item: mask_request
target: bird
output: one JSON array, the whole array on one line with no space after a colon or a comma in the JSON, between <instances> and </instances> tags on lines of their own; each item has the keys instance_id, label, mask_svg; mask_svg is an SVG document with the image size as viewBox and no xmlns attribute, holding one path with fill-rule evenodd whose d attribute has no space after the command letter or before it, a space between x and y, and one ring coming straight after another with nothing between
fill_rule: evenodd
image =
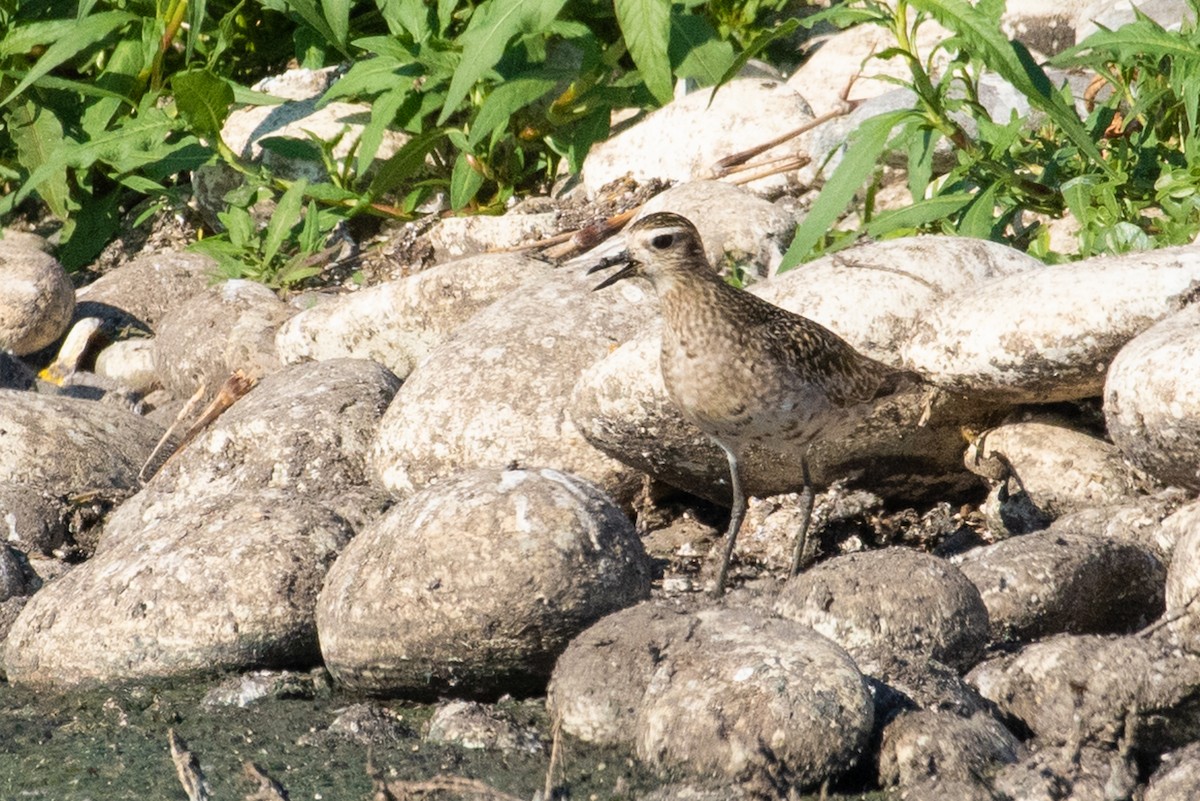
<instances>
[{"instance_id":1,"label":"bird","mask_svg":"<svg viewBox=\"0 0 1200 801\"><path fill-rule=\"evenodd\" d=\"M663 321L660 368L668 396L684 417L717 444L727 457L732 504L713 596L723 596L733 550L748 505L739 467L752 445L795 448L801 453L801 520L793 549L789 577L797 574L805 561L814 494L807 461L807 448L824 430L867 412L876 400L893 394L920 377L865 356L834 332L810 319L791 312L725 282L709 264L699 231L687 217L660 211L633 221L624 232L625 250L590 267L588 274L623 264L593 288L596 292L627 278L647 279L658 296Z\"/></svg>"}]
</instances>

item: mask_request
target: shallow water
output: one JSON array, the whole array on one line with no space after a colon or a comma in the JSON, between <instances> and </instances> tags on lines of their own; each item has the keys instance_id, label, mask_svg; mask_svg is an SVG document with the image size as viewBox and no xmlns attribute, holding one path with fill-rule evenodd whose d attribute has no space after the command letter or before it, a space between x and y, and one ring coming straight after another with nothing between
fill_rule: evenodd
<instances>
[{"instance_id":1,"label":"shallow water","mask_svg":"<svg viewBox=\"0 0 1200 801\"><path fill-rule=\"evenodd\" d=\"M210 685L144 686L59 696L40 695L0 682L0 800L49 799L56 801L108 801L185 798L169 753L168 730L173 728L198 758L215 799L242 799L257 786L242 775L242 763L251 759L285 787L293 801L369 800L372 784L366 772L368 746L342 738L328 736L309 746L297 743L304 736L324 729L342 708L358 699L331 694L313 699L263 699L246 708L202 706L200 700ZM384 706L398 712L412 734L369 749L375 765L388 779L425 780L442 773L476 778L517 797L529 798L544 786L549 753L496 753L425 743L419 733L433 707L389 700ZM566 741L560 784L572 798L634 797L663 781L624 754ZM505 710L523 723L534 725L545 736L548 722L537 704L512 702Z\"/></svg>"},{"instance_id":2,"label":"shallow water","mask_svg":"<svg viewBox=\"0 0 1200 801\"><path fill-rule=\"evenodd\" d=\"M343 708L364 699L326 692L314 698L264 698L245 708L200 704L211 683L145 685L64 695L39 694L0 682L0 801L142 801L146 799L186 799L169 753L168 731L174 729L198 758L214 799L243 799L258 787L243 775L243 762L254 761L287 790L292 801L369 801L372 785L367 772L368 757L388 780L425 781L441 774L474 778L511 795L529 799L544 788L549 761L550 726L539 702L500 702L499 708L518 723L536 729L548 747L539 753L482 751L424 742L420 733L434 706L395 700L379 702L399 715L408 731L394 740L370 746L337 736L318 737L309 745L301 739L324 730ZM595 747L564 737L555 777L556 797L575 799L636 799L671 780L640 765L627 751ZM831 796L830 798L874 800L882 795ZM470 797L445 794L432 798Z\"/></svg>"}]
</instances>

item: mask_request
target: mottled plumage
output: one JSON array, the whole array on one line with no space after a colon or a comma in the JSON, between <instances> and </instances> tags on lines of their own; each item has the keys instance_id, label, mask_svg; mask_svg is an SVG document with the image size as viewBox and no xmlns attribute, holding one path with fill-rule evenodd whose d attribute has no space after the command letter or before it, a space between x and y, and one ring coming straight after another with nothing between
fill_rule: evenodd
<instances>
[{"instance_id":1,"label":"mottled plumage","mask_svg":"<svg viewBox=\"0 0 1200 801\"><path fill-rule=\"evenodd\" d=\"M684 416L721 446L729 460L733 506L715 593L722 594L730 558L746 506L737 463L748 446L757 443L783 443L803 450L824 429L857 413L856 408L895 391L908 375L860 354L840 337L818 324L725 283L708 264L698 232L688 219L669 213L655 213L636 221L626 231L627 253L598 265L593 271L626 260L629 264L597 286L598 290L626 277L644 277L653 284L660 300L664 322L660 363L667 392ZM813 491L805 467L804 483L805 515L793 554L792 573L798 572L804 556Z\"/></svg>"}]
</instances>

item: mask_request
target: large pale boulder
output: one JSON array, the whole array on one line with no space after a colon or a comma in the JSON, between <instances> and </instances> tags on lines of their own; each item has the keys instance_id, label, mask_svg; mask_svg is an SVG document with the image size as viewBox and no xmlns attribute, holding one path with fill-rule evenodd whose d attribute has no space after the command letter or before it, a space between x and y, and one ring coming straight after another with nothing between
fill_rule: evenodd
<instances>
[{"instance_id":1,"label":"large pale boulder","mask_svg":"<svg viewBox=\"0 0 1200 801\"><path fill-rule=\"evenodd\" d=\"M1109 369L1104 389L1104 409L1108 432L1119 450L1134 463L1166 484L1200 492L1200 302L1192 305L1164 319L1139 335L1121 349Z\"/></svg>"},{"instance_id":2,"label":"large pale boulder","mask_svg":"<svg viewBox=\"0 0 1200 801\"><path fill-rule=\"evenodd\" d=\"M650 564L638 538L622 512L593 484L554 470L474 470L433 484L395 508L360 534L331 571L319 600L318 615L322 651L328 669L341 684L353 690L410 695L447 694L481 696L540 689L569 640L601 616L644 599L650 591Z\"/></svg>"}]
</instances>

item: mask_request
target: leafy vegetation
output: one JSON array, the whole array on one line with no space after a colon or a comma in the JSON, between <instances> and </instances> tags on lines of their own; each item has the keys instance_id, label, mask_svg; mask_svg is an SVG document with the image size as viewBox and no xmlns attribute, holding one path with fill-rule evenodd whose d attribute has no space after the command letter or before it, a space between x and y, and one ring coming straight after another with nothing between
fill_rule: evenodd
<instances>
[{"instance_id":1,"label":"leafy vegetation","mask_svg":"<svg viewBox=\"0 0 1200 801\"><path fill-rule=\"evenodd\" d=\"M499 212L515 194L543 190L566 168L578 172L591 145L607 137L614 109L651 109L668 101L679 78L717 87L752 56L782 57L796 28L821 21L884 26L896 42L876 56L906 63L913 105L863 122L799 231L785 263L791 265L864 236L885 237L929 231L1001 239L1049 260L1191 241L1200 227L1200 169L1195 82L1200 72L1200 27L1168 32L1146 16L1116 31L1101 31L1047 66L1091 69L1099 82L1086 92L1075 92L999 31L1003 0L849 0L805 21L783 18L787 0L521 0L0 0L0 220L37 207L61 221L58 256L72 269L90 263L134 208L142 218L187 201L193 172L216 164L238 172L240 185L225 197L226 209L198 246L218 259L224 272L286 287L313 274L312 260L340 224L413 216L434 201L471 213ZM266 140L262 147L314 169L277 173L232 151L219 134L233 107L279 102L248 87L291 63L313 68L340 65L340 76L319 101L366 102L370 120L344 156L333 155L339 141ZM1036 112L1036 119L991 119L980 100L980 80L988 72L1010 83ZM873 204L881 168L895 153L907 161L911 206L882 212ZM1054 254L1043 221L1066 215L1079 224L1078 248ZM920 52L918 31L934 19L952 33L931 52ZM858 196L866 199L854 229L834 228ZM412 138L396 152L383 149L388 130L402 130ZM1189 0L1195 18L1200 0Z\"/></svg>"},{"instance_id":2,"label":"leafy vegetation","mask_svg":"<svg viewBox=\"0 0 1200 801\"><path fill-rule=\"evenodd\" d=\"M914 94L913 106L869 119L859 127L842 160L801 227L785 259L785 268L863 236L885 237L932 231L1005 241L1049 260L1185 243L1200 231L1200 159L1195 80L1200 74L1200 27L1194 22L1173 33L1139 12L1137 21L1114 31L1100 31L1050 62L1060 68L1086 67L1099 76L1083 97L1076 97L1065 82L1053 80L1020 43L1008 41L999 30L1003 2L985 0L972 6L961 0L865 0L838 6L816 19L883 26L893 34L897 44L877 56L906 62L912 79L902 82ZM879 181L879 167L892 152L906 157L911 206L876 214L869 190L861 224L853 231L829 231L867 181ZM1014 114L1009 120L993 120L980 101L980 78L989 71L1015 87L1038 115L1034 125ZM1047 228L1037 220L1071 215L1079 226L1077 252L1051 253ZM953 34L937 45L949 62L939 77L930 66L938 53L919 53L917 29L933 18ZM934 152L947 149L955 163L943 174L933 175ZM1190 0L1193 21L1200 13L1200 1ZM1088 106L1087 118L1081 121L1076 106Z\"/></svg>"},{"instance_id":3,"label":"leafy vegetation","mask_svg":"<svg viewBox=\"0 0 1200 801\"><path fill-rule=\"evenodd\" d=\"M365 215L403 217L440 192L455 210L496 211L515 193L543 186L555 177L562 160L577 172L591 144L606 137L613 108L651 108L669 100L678 77L711 86L729 69L742 42L751 40L783 0L705 4L662 0L585 1L426 0L152 0L2 0L0 9L0 133L0 219L36 198L61 222L60 257L70 268L87 264L116 232L122 212L148 199L158 208L184 201L190 172L219 162L242 173L245 185L229 196L221 232L200 246L222 260L225 269L277 284L294 283L307 272L296 268L340 221ZM309 159L324 168L324 179L300 186L245 160L222 143L219 132L234 103L277 102L246 88L250 80L281 69L289 59L308 68L350 64L320 102L345 99L370 103L370 120L347 160L332 159L328 143L274 143L290 158ZM276 198L288 219L261 233L249 222L252 203ZM414 138L386 161L378 158L386 129L402 129Z\"/></svg>"}]
</instances>

